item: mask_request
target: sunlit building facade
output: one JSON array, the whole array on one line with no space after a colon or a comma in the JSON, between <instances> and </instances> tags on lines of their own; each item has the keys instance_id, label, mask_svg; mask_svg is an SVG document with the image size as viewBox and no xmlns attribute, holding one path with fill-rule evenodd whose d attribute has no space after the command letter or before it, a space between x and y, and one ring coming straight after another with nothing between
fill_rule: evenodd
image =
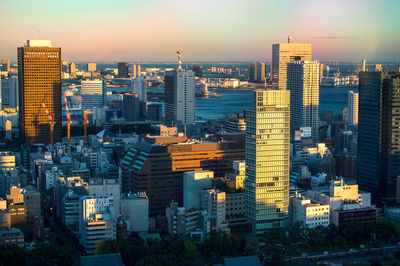
<instances>
[{"instance_id":1,"label":"sunlit building facade","mask_svg":"<svg viewBox=\"0 0 400 266\"><path fill-rule=\"evenodd\" d=\"M43 101L49 113L54 115L55 124L53 134L55 143L61 141L61 48L51 46L51 41L47 40L28 40L26 46L18 48L18 73L19 119L20 135L23 141L28 144L37 143L43 143L47 144L51 143L50 132L49 118L45 110L42 106Z\"/></svg>"},{"instance_id":2,"label":"sunlit building facade","mask_svg":"<svg viewBox=\"0 0 400 266\"><path fill-rule=\"evenodd\" d=\"M272 66L271 64L272 82L275 89L285 90L287 86L287 64L292 61L312 61L312 44L288 43L282 43L280 44L273 44L272 47Z\"/></svg>"},{"instance_id":3,"label":"sunlit building facade","mask_svg":"<svg viewBox=\"0 0 400 266\"><path fill-rule=\"evenodd\" d=\"M255 92L254 109L247 112L246 116L247 120L246 135L246 179L245 183L246 203L246 215L253 223L253 234L258 235L270 229L276 229L288 227L289 185L290 141L290 92L281 90L258 90Z\"/></svg>"},{"instance_id":4,"label":"sunlit building facade","mask_svg":"<svg viewBox=\"0 0 400 266\"><path fill-rule=\"evenodd\" d=\"M348 96L348 123L351 125L357 125L358 123L358 117L359 99L359 94L352 91L349 91Z\"/></svg>"}]
</instances>

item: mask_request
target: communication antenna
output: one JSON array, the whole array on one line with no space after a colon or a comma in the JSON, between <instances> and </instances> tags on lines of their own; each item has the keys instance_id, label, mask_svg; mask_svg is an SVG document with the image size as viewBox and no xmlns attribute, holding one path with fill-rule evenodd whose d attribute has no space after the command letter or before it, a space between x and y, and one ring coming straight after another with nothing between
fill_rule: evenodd
<instances>
[{"instance_id":1,"label":"communication antenna","mask_svg":"<svg viewBox=\"0 0 400 266\"><path fill-rule=\"evenodd\" d=\"M181 61L182 57L182 52L180 48L177 52L178 56L178 71L182 71L182 66L181 68L182 64L182 59Z\"/></svg>"}]
</instances>

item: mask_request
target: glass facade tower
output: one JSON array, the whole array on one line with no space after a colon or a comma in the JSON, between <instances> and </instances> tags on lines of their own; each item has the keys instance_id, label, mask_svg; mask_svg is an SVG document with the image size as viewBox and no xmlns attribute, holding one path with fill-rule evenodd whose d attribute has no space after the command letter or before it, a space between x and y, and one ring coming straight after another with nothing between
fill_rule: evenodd
<instances>
[{"instance_id":1,"label":"glass facade tower","mask_svg":"<svg viewBox=\"0 0 400 266\"><path fill-rule=\"evenodd\" d=\"M259 235L270 229L278 229L288 226L289 184L290 140L290 91L285 90L255 90L254 109L246 112L246 179L245 183L246 199L246 215L253 223L253 234Z\"/></svg>"}]
</instances>

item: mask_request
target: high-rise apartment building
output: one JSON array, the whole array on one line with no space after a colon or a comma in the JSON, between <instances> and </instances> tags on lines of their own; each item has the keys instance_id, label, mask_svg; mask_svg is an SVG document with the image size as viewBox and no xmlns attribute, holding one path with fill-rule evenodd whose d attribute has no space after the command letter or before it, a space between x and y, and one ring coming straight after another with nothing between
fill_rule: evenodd
<instances>
[{"instance_id":1,"label":"high-rise apartment building","mask_svg":"<svg viewBox=\"0 0 400 266\"><path fill-rule=\"evenodd\" d=\"M47 40L28 40L26 46L18 48L18 77L19 115L19 121L20 135L26 144L39 143L44 143L48 144L51 142L49 118L45 110L42 106L43 101L49 113L54 115L54 128L53 132L54 142L61 142L61 48L51 46L51 41Z\"/></svg>"},{"instance_id":2,"label":"high-rise apartment building","mask_svg":"<svg viewBox=\"0 0 400 266\"><path fill-rule=\"evenodd\" d=\"M349 91L348 96L348 123L351 125L356 125L358 124L358 120L359 102L359 93L356 93L352 91Z\"/></svg>"},{"instance_id":3,"label":"high-rise apartment building","mask_svg":"<svg viewBox=\"0 0 400 266\"><path fill-rule=\"evenodd\" d=\"M94 107L95 106L99 107L103 107L104 103L105 88L106 82L105 80L97 79L86 79L81 81L81 87L82 105L84 109L90 109Z\"/></svg>"},{"instance_id":4,"label":"high-rise apartment building","mask_svg":"<svg viewBox=\"0 0 400 266\"><path fill-rule=\"evenodd\" d=\"M357 174L358 182L360 189L371 193L376 199L395 197L396 193L396 179L400 174L400 144L399 140L400 130L400 73L386 75L382 72L376 71L374 72L359 72L359 106L358 139Z\"/></svg>"},{"instance_id":5,"label":"high-rise apartment building","mask_svg":"<svg viewBox=\"0 0 400 266\"><path fill-rule=\"evenodd\" d=\"M169 126L184 126L194 124L195 120L195 77L194 72L190 71L174 71L172 72L167 72L165 75L165 124Z\"/></svg>"},{"instance_id":6,"label":"high-rise apartment building","mask_svg":"<svg viewBox=\"0 0 400 266\"><path fill-rule=\"evenodd\" d=\"M87 66L87 71L90 72L96 72L96 63L88 63Z\"/></svg>"},{"instance_id":7,"label":"high-rise apartment building","mask_svg":"<svg viewBox=\"0 0 400 266\"><path fill-rule=\"evenodd\" d=\"M128 63L124 62L119 62L118 65L118 77L121 78L128 78Z\"/></svg>"},{"instance_id":8,"label":"high-rise apartment building","mask_svg":"<svg viewBox=\"0 0 400 266\"><path fill-rule=\"evenodd\" d=\"M141 75L141 66L139 65L132 65L131 68L131 78L140 77Z\"/></svg>"},{"instance_id":9,"label":"high-rise apartment building","mask_svg":"<svg viewBox=\"0 0 400 266\"><path fill-rule=\"evenodd\" d=\"M5 79L1 79L1 107L2 109L7 108L17 108L18 106L18 78L16 77L12 77Z\"/></svg>"},{"instance_id":10,"label":"high-rise apartment building","mask_svg":"<svg viewBox=\"0 0 400 266\"><path fill-rule=\"evenodd\" d=\"M291 136L294 136L294 132L302 127L311 127L311 135L315 143L318 143L319 118L319 63L315 61L293 61L287 65L287 89L290 90L291 108L291 112L290 116L291 122Z\"/></svg>"},{"instance_id":11,"label":"high-rise apartment building","mask_svg":"<svg viewBox=\"0 0 400 266\"><path fill-rule=\"evenodd\" d=\"M10 70L10 59L8 58L2 58L2 66L1 70L4 71L5 71L9 72Z\"/></svg>"},{"instance_id":12,"label":"high-rise apartment building","mask_svg":"<svg viewBox=\"0 0 400 266\"><path fill-rule=\"evenodd\" d=\"M288 43L274 44L272 46L272 67L271 65L272 82L274 87L281 90L285 90L287 85L287 64L292 61L312 61L312 45L310 44L291 43L290 38Z\"/></svg>"},{"instance_id":13,"label":"high-rise apartment building","mask_svg":"<svg viewBox=\"0 0 400 266\"><path fill-rule=\"evenodd\" d=\"M285 90L256 90L254 99L254 109L247 111L246 116L247 120L246 131L246 178L245 182L246 204L246 216L253 222L253 234L258 235L270 229L285 228L288 224L289 188L290 140L290 92Z\"/></svg>"}]
</instances>

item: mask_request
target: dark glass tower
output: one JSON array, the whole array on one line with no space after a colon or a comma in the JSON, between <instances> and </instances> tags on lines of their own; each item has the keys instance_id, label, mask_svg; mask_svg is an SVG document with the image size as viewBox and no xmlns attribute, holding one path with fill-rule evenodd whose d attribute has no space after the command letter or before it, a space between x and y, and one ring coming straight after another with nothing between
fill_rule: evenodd
<instances>
[{"instance_id":1,"label":"dark glass tower","mask_svg":"<svg viewBox=\"0 0 400 266\"><path fill-rule=\"evenodd\" d=\"M357 176L360 189L368 191L377 199L394 197L396 193L396 180L400 173L400 106L400 74L385 75L381 72L360 72L359 77L359 114L358 137L358 155Z\"/></svg>"}]
</instances>

